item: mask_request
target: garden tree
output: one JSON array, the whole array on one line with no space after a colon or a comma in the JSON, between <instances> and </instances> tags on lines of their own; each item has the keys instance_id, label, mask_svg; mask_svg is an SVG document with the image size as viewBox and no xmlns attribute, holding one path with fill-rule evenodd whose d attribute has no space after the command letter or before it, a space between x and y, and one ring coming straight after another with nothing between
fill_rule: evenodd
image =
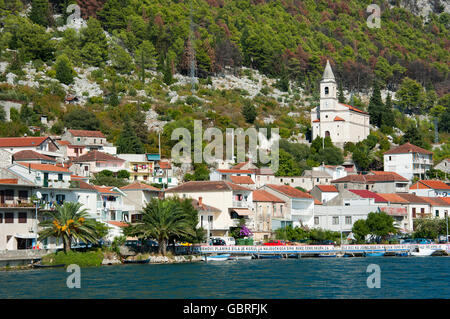
<instances>
[{"instance_id":1,"label":"garden tree","mask_svg":"<svg viewBox=\"0 0 450 319\"><path fill-rule=\"evenodd\" d=\"M380 89L378 84L375 80L375 82L373 86L373 92L369 103L368 110L370 117L370 123L377 126L377 127L381 127L382 123L382 115L385 107L382 100L381 95Z\"/></svg>"},{"instance_id":2,"label":"garden tree","mask_svg":"<svg viewBox=\"0 0 450 319\"><path fill-rule=\"evenodd\" d=\"M49 10L50 8L48 0L32 0L30 13L29 18L33 23L40 25L44 27L48 27L49 25Z\"/></svg>"},{"instance_id":3,"label":"garden tree","mask_svg":"<svg viewBox=\"0 0 450 319\"><path fill-rule=\"evenodd\" d=\"M422 86L416 81L407 77L403 79L400 87L396 93L397 105L399 106L400 110L408 114L422 114L424 110L425 94Z\"/></svg>"},{"instance_id":4,"label":"garden tree","mask_svg":"<svg viewBox=\"0 0 450 319\"><path fill-rule=\"evenodd\" d=\"M445 219L433 218L434 219L428 218L414 219L414 229L413 238L417 238L438 239L440 235L446 236L446 232L447 228Z\"/></svg>"},{"instance_id":5,"label":"garden tree","mask_svg":"<svg viewBox=\"0 0 450 319\"><path fill-rule=\"evenodd\" d=\"M352 228L352 232L354 235L358 243L364 243L365 241L366 236L369 234L369 229L366 223L366 220L362 219L358 219L354 224Z\"/></svg>"},{"instance_id":6,"label":"garden tree","mask_svg":"<svg viewBox=\"0 0 450 319\"><path fill-rule=\"evenodd\" d=\"M403 144L409 142L414 145L424 148L428 147L427 146L423 138L422 132L415 125L411 124L408 128L403 136L402 135L401 142Z\"/></svg>"},{"instance_id":7,"label":"garden tree","mask_svg":"<svg viewBox=\"0 0 450 319\"><path fill-rule=\"evenodd\" d=\"M320 149L329 148L333 147L333 145L330 137L328 136L323 139L322 137L318 136L312 141L311 146L311 152L313 153L317 153Z\"/></svg>"},{"instance_id":8,"label":"garden tree","mask_svg":"<svg viewBox=\"0 0 450 319\"><path fill-rule=\"evenodd\" d=\"M135 236L141 239L155 239L158 243L159 254L166 255L166 252L169 241L178 238L196 235L196 231L193 227L192 218L183 208L179 200L175 198L163 199L162 200L154 198L144 207L141 222L125 228L123 233L127 236Z\"/></svg>"},{"instance_id":9,"label":"garden tree","mask_svg":"<svg viewBox=\"0 0 450 319\"><path fill-rule=\"evenodd\" d=\"M100 239L102 234L99 235L97 223L94 219L90 219L88 211L86 208L82 208L82 204L77 202L66 202L61 206L57 205L55 211L49 211L44 214L49 218L39 223L39 226L43 228L39 233L39 241L52 237L62 239L64 250L66 253L70 251L73 240L83 241L85 243L95 243Z\"/></svg>"},{"instance_id":10,"label":"garden tree","mask_svg":"<svg viewBox=\"0 0 450 319\"><path fill-rule=\"evenodd\" d=\"M117 173L117 178L122 179L129 179L130 177L130 173L126 170L119 170Z\"/></svg>"},{"instance_id":11,"label":"garden tree","mask_svg":"<svg viewBox=\"0 0 450 319\"><path fill-rule=\"evenodd\" d=\"M73 77L73 72L72 66L69 59L66 55L63 54L58 57L55 64L56 78L62 83L68 85L72 83L73 83L74 78Z\"/></svg>"},{"instance_id":12,"label":"garden tree","mask_svg":"<svg viewBox=\"0 0 450 319\"><path fill-rule=\"evenodd\" d=\"M11 34L9 45L9 49L18 50L21 61L39 60L48 61L53 58L54 45L54 41L51 40L52 36L51 33L47 33L45 28L39 25L32 23L29 19L14 15L9 15L3 20L4 26L3 32Z\"/></svg>"},{"instance_id":13,"label":"garden tree","mask_svg":"<svg viewBox=\"0 0 450 319\"><path fill-rule=\"evenodd\" d=\"M66 128L71 129L94 130L100 130L100 122L95 115L95 114L85 109L77 107L68 112L63 118L63 121Z\"/></svg>"},{"instance_id":14,"label":"garden tree","mask_svg":"<svg viewBox=\"0 0 450 319\"><path fill-rule=\"evenodd\" d=\"M326 165L341 165L344 161L343 153L342 152L339 148L333 146L331 147L326 147L322 149L319 150L313 157L314 160L319 163L323 163Z\"/></svg>"},{"instance_id":15,"label":"garden tree","mask_svg":"<svg viewBox=\"0 0 450 319\"><path fill-rule=\"evenodd\" d=\"M395 234L397 231L394 225L394 221L393 217L389 215L384 212L370 212L365 222L369 231L369 234L373 235L377 237L377 243L380 239L383 240L390 234Z\"/></svg>"},{"instance_id":16,"label":"garden tree","mask_svg":"<svg viewBox=\"0 0 450 319\"><path fill-rule=\"evenodd\" d=\"M276 173L274 174L277 176L297 176L301 175L301 170L296 161L294 160L293 156L282 149L280 149L279 152L279 167Z\"/></svg>"},{"instance_id":17,"label":"garden tree","mask_svg":"<svg viewBox=\"0 0 450 319\"><path fill-rule=\"evenodd\" d=\"M118 154L141 154L145 152L144 148L140 140L137 136L128 118L126 118L125 121L124 126L116 142L117 150Z\"/></svg>"},{"instance_id":18,"label":"garden tree","mask_svg":"<svg viewBox=\"0 0 450 319\"><path fill-rule=\"evenodd\" d=\"M117 72L121 74L129 74L133 69L133 61L129 53L122 46L115 42L113 42L110 48L109 52L109 56L112 63L112 66L116 71Z\"/></svg>"},{"instance_id":19,"label":"garden tree","mask_svg":"<svg viewBox=\"0 0 450 319\"><path fill-rule=\"evenodd\" d=\"M141 44L137 49L135 52L135 60L136 62L139 66L141 70L141 79L144 83L145 81L145 69L153 69L157 67L156 58L157 54L155 49L153 45L150 41L146 40L141 43Z\"/></svg>"},{"instance_id":20,"label":"garden tree","mask_svg":"<svg viewBox=\"0 0 450 319\"><path fill-rule=\"evenodd\" d=\"M185 174L184 179L186 181L208 181L209 179L209 174L210 172L206 164L202 163L198 163L200 164L194 164L194 174Z\"/></svg>"},{"instance_id":21,"label":"garden tree","mask_svg":"<svg viewBox=\"0 0 450 319\"><path fill-rule=\"evenodd\" d=\"M99 21L93 18L89 18L86 28L81 29L81 55L85 63L95 66L99 66L107 60L108 56L108 44L107 39L101 26Z\"/></svg>"},{"instance_id":22,"label":"garden tree","mask_svg":"<svg viewBox=\"0 0 450 319\"><path fill-rule=\"evenodd\" d=\"M360 170L364 171L368 171L373 160L373 155L369 147L363 143L359 141L356 145L352 155L352 159L355 164L358 168Z\"/></svg>"},{"instance_id":23,"label":"garden tree","mask_svg":"<svg viewBox=\"0 0 450 319\"><path fill-rule=\"evenodd\" d=\"M339 85L338 91L339 89L338 96L338 102L340 103L344 103L345 105L346 101L345 96L343 91L342 82L340 82Z\"/></svg>"},{"instance_id":24,"label":"garden tree","mask_svg":"<svg viewBox=\"0 0 450 319\"><path fill-rule=\"evenodd\" d=\"M113 173L113 172L106 170L104 170L94 175L96 176L91 180L92 184L101 186L101 185L118 187L119 188L125 186L129 184L128 179L130 177L124 178L125 174L123 173L120 174L120 178L118 173L116 178Z\"/></svg>"},{"instance_id":25,"label":"garden tree","mask_svg":"<svg viewBox=\"0 0 450 319\"><path fill-rule=\"evenodd\" d=\"M253 124L257 116L257 112L255 107L250 101L246 100L245 99L244 105L242 109L242 114L244 117L247 123Z\"/></svg>"}]
</instances>

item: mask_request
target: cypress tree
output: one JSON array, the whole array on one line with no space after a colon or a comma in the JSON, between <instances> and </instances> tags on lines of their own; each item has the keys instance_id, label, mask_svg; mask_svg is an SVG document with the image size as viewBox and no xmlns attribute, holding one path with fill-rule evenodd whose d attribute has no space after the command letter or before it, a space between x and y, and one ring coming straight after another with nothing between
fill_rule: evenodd
<instances>
[{"instance_id":1,"label":"cypress tree","mask_svg":"<svg viewBox=\"0 0 450 319\"><path fill-rule=\"evenodd\" d=\"M170 58L167 58L165 64L163 72L163 81L168 85L172 84L173 80L172 70L171 66L171 62Z\"/></svg>"},{"instance_id":2,"label":"cypress tree","mask_svg":"<svg viewBox=\"0 0 450 319\"><path fill-rule=\"evenodd\" d=\"M377 82L374 82L373 91L368 108L368 111L370 115L370 123L375 125L378 127L382 126L381 125L381 117L384 109L384 105L382 101L381 94L379 86Z\"/></svg>"},{"instance_id":3,"label":"cypress tree","mask_svg":"<svg viewBox=\"0 0 450 319\"><path fill-rule=\"evenodd\" d=\"M346 101L345 96L343 90L342 83L339 84L338 93L338 102L340 103L344 103L345 105Z\"/></svg>"},{"instance_id":4,"label":"cypress tree","mask_svg":"<svg viewBox=\"0 0 450 319\"><path fill-rule=\"evenodd\" d=\"M394 126L394 118L392 106L392 102L391 95L388 93L384 107L384 109L381 115L381 123L380 128L382 124L390 127Z\"/></svg>"}]
</instances>

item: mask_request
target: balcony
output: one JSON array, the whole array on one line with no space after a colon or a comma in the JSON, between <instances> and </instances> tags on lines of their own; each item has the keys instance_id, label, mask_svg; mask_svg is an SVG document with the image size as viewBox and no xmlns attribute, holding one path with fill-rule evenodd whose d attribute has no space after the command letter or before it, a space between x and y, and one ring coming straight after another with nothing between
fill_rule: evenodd
<instances>
[{"instance_id":1,"label":"balcony","mask_svg":"<svg viewBox=\"0 0 450 319\"><path fill-rule=\"evenodd\" d=\"M35 204L34 203L22 200L20 201L10 201L7 203L0 203L0 208L35 208Z\"/></svg>"},{"instance_id":2,"label":"balcony","mask_svg":"<svg viewBox=\"0 0 450 319\"><path fill-rule=\"evenodd\" d=\"M234 209L235 208L250 208L251 206L249 202L245 201L234 201L234 199L232 204Z\"/></svg>"}]
</instances>

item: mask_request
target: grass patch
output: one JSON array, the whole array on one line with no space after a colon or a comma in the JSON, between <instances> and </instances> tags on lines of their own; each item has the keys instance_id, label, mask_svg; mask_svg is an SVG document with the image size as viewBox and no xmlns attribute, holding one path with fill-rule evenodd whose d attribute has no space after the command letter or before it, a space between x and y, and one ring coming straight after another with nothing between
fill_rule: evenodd
<instances>
[{"instance_id":1,"label":"grass patch","mask_svg":"<svg viewBox=\"0 0 450 319\"><path fill-rule=\"evenodd\" d=\"M103 260L103 253L99 250L95 250L97 251L77 252L71 251L66 254L62 251L44 256L41 261L42 265L58 265L63 264L67 266L72 264L76 264L81 267L95 267L100 266Z\"/></svg>"}]
</instances>

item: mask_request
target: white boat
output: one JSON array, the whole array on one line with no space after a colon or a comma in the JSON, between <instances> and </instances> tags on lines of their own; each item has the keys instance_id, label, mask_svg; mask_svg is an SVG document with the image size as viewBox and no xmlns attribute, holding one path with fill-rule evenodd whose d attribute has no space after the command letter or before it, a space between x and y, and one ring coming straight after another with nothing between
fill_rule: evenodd
<instances>
[{"instance_id":1,"label":"white boat","mask_svg":"<svg viewBox=\"0 0 450 319\"><path fill-rule=\"evenodd\" d=\"M214 261L225 261L229 259L230 255L231 254L223 254L219 255L205 256L204 255L203 260L207 262Z\"/></svg>"},{"instance_id":2,"label":"white boat","mask_svg":"<svg viewBox=\"0 0 450 319\"><path fill-rule=\"evenodd\" d=\"M427 256L431 256L436 250L435 249L425 248L417 247L412 251L411 250L410 255L413 256L423 257Z\"/></svg>"},{"instance_id":3,"label":"white boat","mask_svg":"<svg viewBox=\"0 0 450 319\"><path fill-rule=\"evenodd\" d=\"M231 256L227 259L232 260L250 260L252 259L252 255L233 255L235 256Z\"/></svg>"}]
</instances>

